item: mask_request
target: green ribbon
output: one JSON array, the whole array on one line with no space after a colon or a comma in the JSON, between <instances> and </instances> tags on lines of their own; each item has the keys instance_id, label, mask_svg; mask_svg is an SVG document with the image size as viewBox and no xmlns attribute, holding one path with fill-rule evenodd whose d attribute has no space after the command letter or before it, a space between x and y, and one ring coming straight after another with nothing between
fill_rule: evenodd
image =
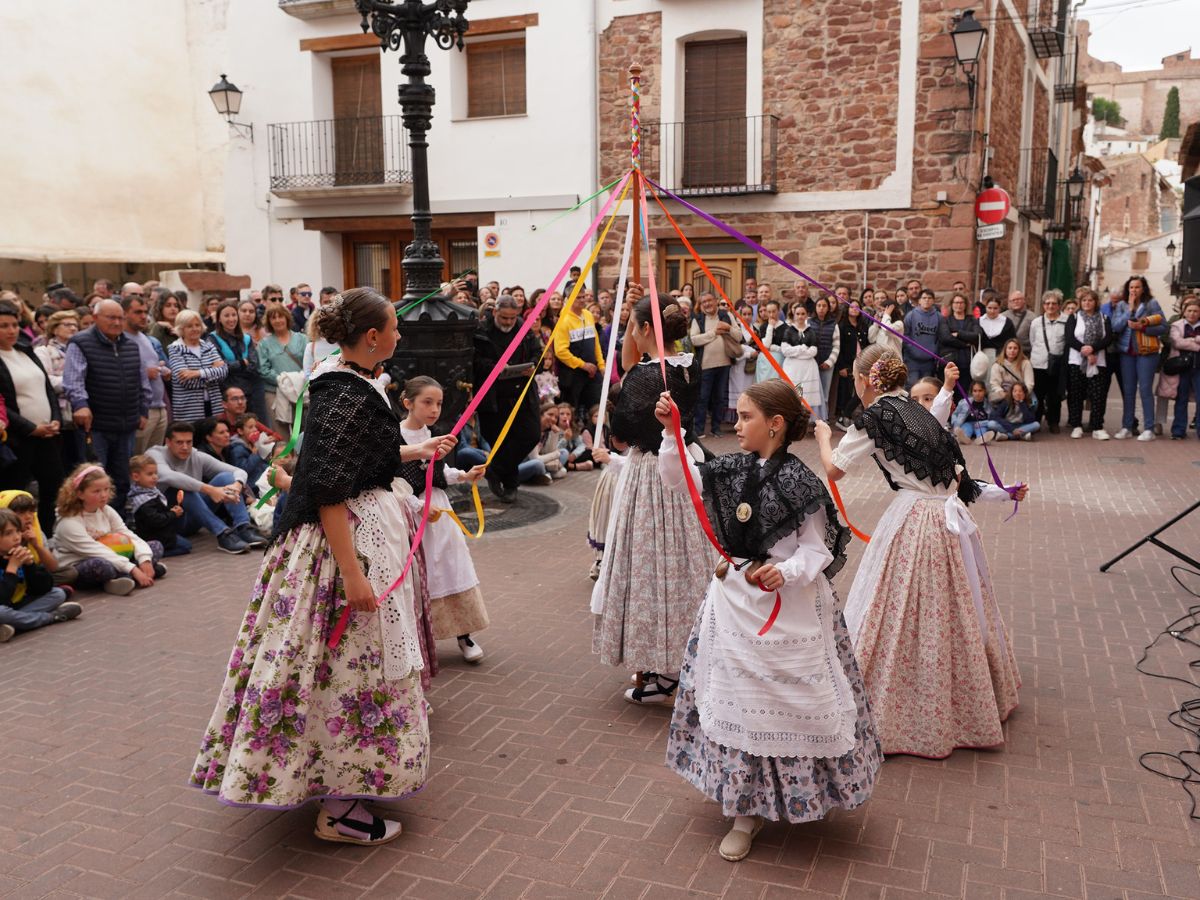
<instances>
[{"instance_id":1,"label":"green ribbon","mask_svg":"<svg viewBox=\"0 0 1200 900\"><path fill-rule=\"evenodd\" d=\"M540 227L545 228L557 222L564 217L577 210L587 203L604 193L609 191L612 187L619 183L624 176L624 174L601 188L591 195L581 200L576 204L553 217Z\"/></svg>"}]
</instances>

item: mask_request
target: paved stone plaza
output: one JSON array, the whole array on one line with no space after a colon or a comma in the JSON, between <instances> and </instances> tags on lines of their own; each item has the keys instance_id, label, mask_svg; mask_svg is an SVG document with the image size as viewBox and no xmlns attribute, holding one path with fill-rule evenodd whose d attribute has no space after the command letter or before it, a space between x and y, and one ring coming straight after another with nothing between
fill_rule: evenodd
<instances>
[{"instance_id":1,"label":"paved stone plaza","mask_svg":"<svg viewBox=\"0 0 1200 900\"><path fill-rule=\"evenodd\" d=\"M1167 713L1197 692L1134 672L1142 647L1194 601L1169 578L1170 557L1145 548L1104 576L1097 566L1200 496L1200 442L1072 442L1065 435L998 447L994 455L1008 479L1033 482L1033 498L1013 521L999 503L976 508L1023 677L1021 704L1007 725L1007 745L993 752L960 751L941 763L894 757L886 763L872 801L856 812L803 826L767 825L747 861L730 865L714 853L726 826L715 808L663 766L668 710L632 708L619 698L627 674L599 666L590 654L589 557L583 538L595 474L575 474L545 491L564 504L555 518L486 536L474 552L494 624L479 637L489 656L479 668L466 667L449 644L431 694L433 751L430 784L419 797L397 805L407 833L391 845L371 849L324 844L312 836L313 810L277 813L226 808L185 785L260 558L225 556L207 538L158 588L126 598L87 596L82 619L0 645L0 897L159 897L666 898L1064 898L1200 897L1200 822L1188 822L1189 803L1180 786L1141 771L1136 759L1144 751L1189 749L1188 736L1167 723ZM855 524L871 528L889 498L879 474L868 466L842 484ZM1195 651L1166 638L1153 661L1181 675ZM1168 537L1187 553L1200 548L1200 512ZM844 597L863 548L858 543L835 587ZM985 472L980 448L966 453L977 476ZM812 464L816 446L806 441L801 455Z\"/></svg>"}]
</instances>

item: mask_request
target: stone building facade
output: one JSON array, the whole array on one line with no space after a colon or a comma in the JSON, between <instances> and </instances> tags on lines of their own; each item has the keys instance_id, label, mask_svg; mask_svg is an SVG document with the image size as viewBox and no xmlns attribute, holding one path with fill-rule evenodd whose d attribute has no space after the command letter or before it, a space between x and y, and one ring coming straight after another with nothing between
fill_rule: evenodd
<instances>
[{"instance_id":1,"label":"stone building facade","mask_svg":"<svg viewBox=\"0 0 1200 900\"><path fill-rule=\"evenodd\" d=\"M828 286L847 285L856 297L864 284L891 290L913 276L941 292L962 279L973 291L985 287L986 246L976 241L974 203L984 172L985 147L991 150L987 171L1013 198L1004 238L997 242L992 284L1002 292L1018 286L1034 297L1046 279L1043 231L1049 216L1018 212L1018 193L1045 196L1045 155L1028 151L1053 146L1056 125L1079 126L1082 103L1054 104L1054 62L1035 59L1022 19L1008 15L1005 3L996 4L978 66L974 107L948 35L960 6L938 0L816 0L802 5L789 0L743 0L744 15L727 15L724 30L689 33L667 2L610 3L614 15L599 28L600 180L605 184L628 166L628 110L623 89L631 62L643 68L642 122L659 122L666 104L677 117L688 74L682 51L691 42L738 35L739 23L762 15L760 68L747 64L748 115L777 116L773 192L695 194L691 201L752 237ZM787 294L795 278L776 264L735 259L737 251L717 229L675 207L671 212L702 255L714 257L740 297L741 275L748 271ZM670 224L652 202L649 227L658 275L670 288L691 280L699 289L707 280L683 263ZM651 178L670 173L662 158L688 150L654 145L652 133L643 167ZM614 276L619 259L615 249L602 256L604 279ZM1059 162L1058 179L1070 167Z\"/></svg>"},{"instance_id":2,"label":"stone building facade","mask_svg":"<svg viewBox=\"0 0 1200 900\"><path fill-rule=\"evenodd\" d=\"M1179 228L1179 203L1176 194L1150 161L1139 153L1105 160L1105 169L1108 182L1100 218L1100 233L1119 243L1135 243Z\"/></svg>"}]
</instances>

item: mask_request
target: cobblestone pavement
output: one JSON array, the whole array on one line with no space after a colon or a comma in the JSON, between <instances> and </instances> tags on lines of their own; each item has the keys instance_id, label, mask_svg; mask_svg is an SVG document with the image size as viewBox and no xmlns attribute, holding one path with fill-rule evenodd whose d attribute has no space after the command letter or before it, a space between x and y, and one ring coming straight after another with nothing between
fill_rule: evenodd
<instances>
[{"instance_id":1,"label":"cobblestone pavement","mask_svg":"<svg viewBox=\"0 0 1200 900\"><path fill-rule=\"evenodd\" d=\"M425 792L397 806L407 831L397 843L372 849L322 844L311 835L312 809L281 813L229 809L184 786L255 572L258 558L225 556L207 540L154 590L126 598L89 596L83 618L0 645L0 895L7 897L531 897L918 898L1200 898L1199 831L1181 787L1139 769L1141 752L1188 748L1187 736L1167 723L1167 713L1196 691L1134 672L1142 647L1193 601L1169 577L1170 557L1145 548L1102 576L1100 563L1198 498L1200 442L1072 442L1065 435L998 447L994 455L1007 478L1033 482L1033 499L1014 521L999 503L976 508L1025 683L1001 750L958 753L941 763L895 757L885 764L875 795L863 809L802 826L767 825L747 861L729 865L714 854L725 825L714 806L662 766L668 712L632 708L619 698L627 674L601 667L590 654L588 555L583 539L594 475L575 475L547 490L565 504L560 516L484 538L475 553L494 625L480 636L488 657L478 669L465 666L450 645L431 693L434 758ZM889 498L878 475L868 467L842 484L855 524L871 528ZM1184 674L1188 647L1167 638L1155 658L1159 667ZM1199 513L1169 536L1186 551L1200 547ZM861 543L835 585L844 597L861 553ZM985 471L980 449L966 449L975 473ZM806 441L800 455L813 462L816 448Z\"/></svg>"}]
</instances>

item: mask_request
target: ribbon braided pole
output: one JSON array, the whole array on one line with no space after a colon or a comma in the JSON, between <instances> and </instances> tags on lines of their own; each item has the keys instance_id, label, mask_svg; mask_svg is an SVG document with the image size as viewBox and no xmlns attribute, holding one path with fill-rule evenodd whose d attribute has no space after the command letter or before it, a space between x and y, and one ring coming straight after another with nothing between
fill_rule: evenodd
<instances>
[{"instance_id":1,"label":"ribbon braided pole","mask_svg":"<svg viewBox=\"0 0 1200 900\"><path fill-rule=\"evenodd\" d=\"M569 269L617 201L619 192L623 200L633 173L627 173L605 203L534 308L533 312L518 328L512 340L481 387L475 394L449 434L456 436L475 413L483 398L492 387L530 329L537 314L545 308L552 294L568 273ZM427 467L423 510L421 520L411 542L409 554L399 577L376 601L377 606L402 584L410 569L430 519L432 488L435 466ZM346 607L331 632L327 642L331 649L335 649L347 627L351 610Z\"/></svg>"},{"instance_id":2,"label":"ribbon braided pole","mask_svg":"<svg viewBox=\"0 0 1200 900\"><path fill-rule=\"evenodd\" d=\"M835 296L832 290L749 237L649 179L645 179L653 188L674 200L710 224L784 268L831 297ZM1008 519L1015 515L1017 510L1016 494L1024 485L1018 484L1010 487L1005 484L992 459L988 446L984 442L983 447L990 472L996 485L1008 493L1014 501L1014 508ZM944 364L948 361L922 346L907 336L897 331L862 309L861 314L901 340L915 347L928 356ZM971 408L975 407L960 380L956 387Z\"/></svg>"}]
</instances>

